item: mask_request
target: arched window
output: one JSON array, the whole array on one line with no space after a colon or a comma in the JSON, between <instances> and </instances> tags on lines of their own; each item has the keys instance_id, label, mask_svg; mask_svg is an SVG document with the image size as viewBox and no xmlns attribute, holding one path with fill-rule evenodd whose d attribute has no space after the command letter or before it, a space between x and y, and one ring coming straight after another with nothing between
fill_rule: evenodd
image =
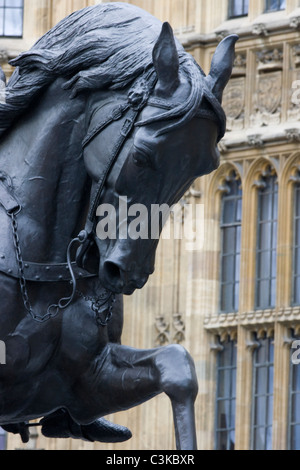
<instances>
[{"instance_id":1,"label":"arched window","mask_svg":"<svg viewBox=\"0 0 300 470\"><path fill-rule=\"evenodd\" d=\"M265 11L268 12L283 10L286 8L286 0L266 0L266 4Z\"/></svg>"},{"instance_id":2,"label":"arched window","mask_svg":"<svg viewBox=\"0 0 300 470\"><path fill-rule=\"evenodd\" d=\"M276 299L276 280L277 258L277 236L278 198L278 187L277 176L274 170L269 165L264 171L260 180L255 183L258 189L257 226L256 272L256 295L255 304L256 310L270 309L275 307Z\"/></svg>"},{"instance_id":3,"label":"arched window","mask_svg":"<svg viewBox=\"0 0 300 470\"><path fill-rule=\"evenodd\" d=\"M293 305L300 305L300 171L298 170L297 174L293 178L295 182L294 189L294 231L293 254L293 284L292 301Z\"/></svg>"},{"instance_id":4,"label":"arched window","mask_svg":"<svg viewBox=\"0 0 300 470\"><path fill-rule=\"evenodd\" d=\"M236 381L237 359L237 352L236 341L228 339L226 342L220 343L220 347L217 358L217 386L216 409L216 437L215 446L216 450L234 450L235 446L235 424L236 402Z\"/></svg>"},{"instance_id":5,"label":"arched window","mask_svg":"<svg viewBox=\"0 0 300 470\"><path fill-rule=\"evenodd\" d=\"M23 16L24 0L0 0L0 37L22 37L23 33Z\"/></svg>"},{"instance_id":6,"label":"arched window","mask_svg":"<svg viewBox=\"0 0 300 470\"><path fill-rule=\"evenodd\" d=\"M221 253L220 308L221 313L233 313L238 311L239 303L240 271L241 235L242 207L242 197L241 180L233 170L225 181L224 185L220 188L223 193L222 199L221 220L220 229L221 227Z\"/></svg>"},{"instance_id":7,"label":"arched window","mask_svg":"<svg viewBox=\"0 0 300 470\"><path fill-rule=\"evenodd\" d=\"M273 410L273 386L274 364L274 337L265 335L256 339L257 343L257 347L254 351L253 362L253 380L252 405L251 450L272 450L272 432Z\"/></svg>"},{"instance_id":8,"label":"arched window","mask_svg":"<svg viewBox=\"0 0 300 470\"><path fill-rule=\"evenodd\" d=\"M249 1L250 0L229 0L229 18L232 18L244 16L248 15Z\"/></svg>"}]
</instances>

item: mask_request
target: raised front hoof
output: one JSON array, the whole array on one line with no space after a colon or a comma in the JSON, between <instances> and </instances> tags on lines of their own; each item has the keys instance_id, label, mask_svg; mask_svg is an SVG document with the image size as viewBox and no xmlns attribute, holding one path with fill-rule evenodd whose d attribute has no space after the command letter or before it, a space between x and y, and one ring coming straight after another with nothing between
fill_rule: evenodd
<instances>
[{"instance_id":1,"label":"raised front hoof","mask_svg":"<svg viewBox=\"0 0 300 470\"><path fill-rule=\"evenodd\" d=\"M42 427L42 434L48 438L60 438L62 439L67 438L78 439L90 442L113 443L118 443L128 441L132 436L130 430L125 427L112 423L102 418L89 425L78 425L66 412L62 411L45 418L41 421Z\"/></svg>"}]
</instances>

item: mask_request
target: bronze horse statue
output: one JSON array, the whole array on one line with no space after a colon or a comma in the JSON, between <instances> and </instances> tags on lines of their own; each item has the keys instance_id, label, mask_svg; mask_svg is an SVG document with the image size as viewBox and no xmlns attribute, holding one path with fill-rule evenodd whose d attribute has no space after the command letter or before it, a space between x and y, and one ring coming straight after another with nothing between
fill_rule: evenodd
<instances>
[{"instance_id":1,"label":"bronze horse statue","mask_svg":"<svg viewBox=\"0 0 300 470\"><path fill-rule=\"evenodd\" d=\"M142 288L153 271L158 239L121 237L118 233L130 224L118 212L118 201L126 196L129 205L142 204L150 210L152 204L176 204L196 178L214 171L220 163L217 144L225 132L226 120L221 104L223 91L232 73L236 35L228 36L217 47L208 77L175 39L170 25L159 21L140 9L124 3L109 3L86 8L70 15L40 39L31 49L10 62L16 68L5 89L5 97L0 104L0 270L1 301L0 340L6 344L6 365L0 365L0 425L9 432L19 433L26 443L30 421L41 419L42 433L48 437L67 437L104 442L122 442L132 437L129 430L104 420L104 416L137 406L163 392L170 398L173 408L177 449L196 450L194 403L197 393L197 379L192 358L183 347L175 345L149 350L138 350L121 345L123 318L122 297ZM116 208L118 219L116 240L97 237L98 207L107 203Z\"/></svg>"}]
</instances>

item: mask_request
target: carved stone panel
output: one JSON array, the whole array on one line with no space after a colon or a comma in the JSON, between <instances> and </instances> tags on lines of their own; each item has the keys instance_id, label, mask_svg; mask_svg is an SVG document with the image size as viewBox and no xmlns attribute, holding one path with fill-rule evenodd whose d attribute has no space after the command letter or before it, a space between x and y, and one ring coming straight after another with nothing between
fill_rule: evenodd
<instances>
[{"instance_id":1,"label":"carved stone panel","mask_svg":"<svg viewBox=\"0 0 300 470\"><path fill-rule=\"evenodd\" d=\"M173 321L174 335L173 342L177 344L182 344L185 340L185 324L184 322L181 314L173 314Z\"/></svg>"},{"instance_id":2,"label":"carved stone panel","mask_svg":"<svg viewBox=\"0 0 300 470\"><path fill-rule=\"evenodd\" d=\"M236 56L234 63L232 74L232 77L243 76L247 75L246 74L247 60L247 56L246 52L240 52L242 53L237 53Z\"/></svg>"},{"instance_id":3,"label":"carved stone panel","mask_svg":"<svg viewBox=\"0 0 300 470\"><path fill-rule=\"evenodd\" d=\"M283 52L280 48L276 48L274 49L264 49L256 53L257 60L258 66L258 71L261 72L273 71L278 69L282 70L283 66Z\"/></svg>"},{"instance_id":4,"label":"carved stone panel","mask_svg":"<svg viewBox=\"0 0 300 470\"><path fill-rule=\"evenodd\" d=\"M157 334L156 339L156 345L163 346L169 344L170 340L170 324L168 323L163 315L159 315L158 317L157 315L155 322L155 326Z\"/></svg>"},{"instance_id":5,"label":"carved stone panel","mask_svg":"<svg viewBox=\"0 0 300 470\"><path fill-rule=\"evenodd\" d=\"M256 52L257 72L256 87L256 91L254 95L253 106L253 111L251 117L251 124L254 126L277 125L281 123L282 92L283 76L283 52L282 48L267 49L267 48Z\"/></svg>"},{"instance_id":6,"label":"carved stone panel","mask_svg":"<svg viewBox=\"0 0 300 470\"><path fill-rule=\"evenodd\" d=\"M251 116L252 125L275 125L280 124L281 118L282 87L282 71L276 71L274 72L269 72L264 74L258 75L257 84L257 89L255 97L255 114Z\"/></svg>"},{"instance_id":7,"label":"carved stone panel","mask_svg":"<svg viewBox=\"0 0 300 470\"><path fill-rule=\"evenodd\" d=\"M172 324L170 324L164 315L160 315L156 317L155 321L156 337L156 345L160 346L164 346L172 343L175 344L183 344L186 338L185 335L185 330L186 328L184 319L182 314L177 313L172 315Z\"/></svg>"},{"instance_id":8,"label":"carved stone panel","mask_svg":"<svg viewBox=\"0 0 300 470\"><path fill-rule=\"evenodd\" d=\"M227 116L227 126L228 130L238 130L243 129L244 125L245 96L245 77L241 77L237 78L232 78L228 84L225 90L223 98L223 106Z\"/></svg>"},{"instance_id":9,"label":"carved stone panel","mask_svg":"<svg viewBox=\"0 0 300 470\"><path fill-rule=\"evenodd\" d=\"M300 121L300 45L295 45L292 49L291 60L291 64L292 74L291 79L292 85L290 89L289 103L288 116L288 120L295 121Z\"/></svg>"},{"instance_id":10,"label":"carved stone panel","mask_svg":"<svg viewBox=\"0 0 300 470\"><path fill-rule=\"evenodd\" d=\"M282 84L282 75L281 71L277 72L270 73L265 76L261 76L259 80L258 87L258 99L257 106L259 111L263 114L274 114L280 110L282 93L281 94Z\"/></svg>"}]
</instances>

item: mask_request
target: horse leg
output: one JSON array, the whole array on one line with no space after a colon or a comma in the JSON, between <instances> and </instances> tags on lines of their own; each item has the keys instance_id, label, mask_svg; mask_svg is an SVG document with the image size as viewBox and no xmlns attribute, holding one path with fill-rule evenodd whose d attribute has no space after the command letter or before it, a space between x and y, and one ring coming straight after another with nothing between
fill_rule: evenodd
<instances>
[{"instance_id":1,"label":"horse leg","mask_svg":"<svg viewBox=\"0 0 300 470\"><path fill-rule=\"evenodd\" d=\"M109 351L105 361L100 370L95 370L95 377L82 377L82 386L90 385L90 389L84 392L91 398L83 407L79 415L72 414L73 419L78 422L85 420L87 416L86 412L89 407L93 420L97 416L103 416L135 407L164 392L168 395L172 403L176 435L177 450L197 450L194 409L194 404L198 391L197 379L194 364L191 357L183 347L176 345L172 345L162 348L145 351L133 349L128 347L110 344L108 347Z\"/></svg>"},{"instance_id":2,"label":"horse leg","mask_svg":"<svg viewBox=\"0 0 300 470\"><path fill-rule=\"evenodd\" d=\"M172 404L177 450L197 450L197 444L194 403L198 392L198 387L196 374L193 360L184 348L173 345L163 350L157 361L157 366L161 373L161 382L163 387L163 391L169 396Z\"/></svg>"}]
</instances>

